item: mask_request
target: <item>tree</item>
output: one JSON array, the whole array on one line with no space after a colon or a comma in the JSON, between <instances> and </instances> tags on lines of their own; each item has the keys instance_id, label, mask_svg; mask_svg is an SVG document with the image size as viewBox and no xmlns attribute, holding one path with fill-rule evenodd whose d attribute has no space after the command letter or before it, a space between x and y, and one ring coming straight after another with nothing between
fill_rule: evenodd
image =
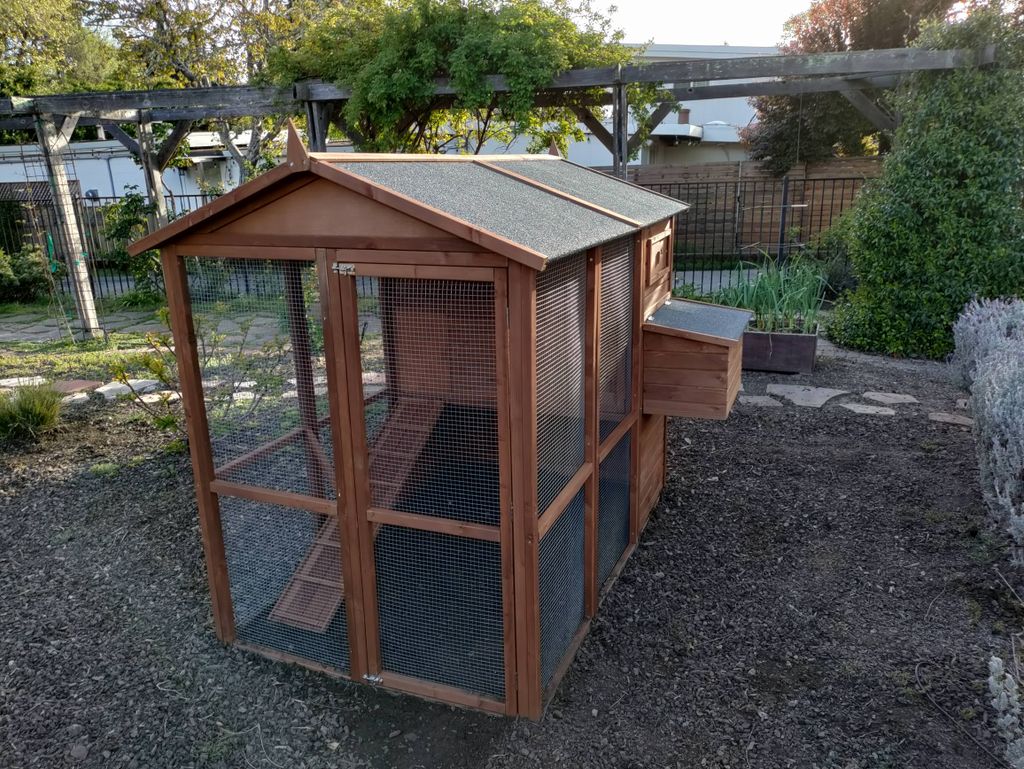
<instances>
[{"instance_id":1,"label":"tree","mask_svg":"<svg viewBox=\"0 0 1024 769\"><path fill-rule=\"evenodd\" d=\"M564 150L570 138L583 139L575 116L567 107L536 107L535 97L559 72L578 67L609 66L630 62L636 52L621 44L621 34L612 30L608 19L592 9L588 0L574 4L566 0L357 0L332 7L318 23L312 24L294 47L281 47L271 59L271 73L281 84L315 77L349 89L352 97L331 120L364 151L454 151L478 153L487 141L509 142L518 134L530 135L536 147L548 147L552 139ZM632 88L629 100L641 124L648 118L656 88ZM487 76L502 74L510 87L507 93L494 93ZM435 95L438 79L447 79L456 95Z\"/></svg>"},{"instance_id":2,"label":"tree","mask_svg":"<svg viewBox=\"0 0 1024 769\"><path fill-rule=\"evenodd\" d=\"M952 350L952 324L968 299L1018 295L1024 290L1024 172L1024 94L1019 86L1024 75L1024 31L1003 14L997 0L975 9L962 21L927 25L917 42L921 47L979 49L994 42L999 52L995 66L913 74L897 94L897 105L904 117L880 177L860 196L851 212L849 250L859 282L855 291L837 307L828 333L847 346L899 355L942 357Z\"/></svg>"},{"instance_id":3,"label":"tree","mask_svg":"<svg viewBox=\"0 0 1024 769\"><path fill-rule=\"evenodd\" d=\"M837 155L864 155L889 149L889 137L879 133L840 93L826 93L795 96L762 96L750 100L757 112L757 122L743 133L751 148L751 157L762 161L775 173L781 175L797 162L822 160ZM807 11L791 18L784 27L783 54L792 54L902 47L913 41L923 20L944 16L953 4L952 0L816 0Z\"/></svg>"}]
</instances>

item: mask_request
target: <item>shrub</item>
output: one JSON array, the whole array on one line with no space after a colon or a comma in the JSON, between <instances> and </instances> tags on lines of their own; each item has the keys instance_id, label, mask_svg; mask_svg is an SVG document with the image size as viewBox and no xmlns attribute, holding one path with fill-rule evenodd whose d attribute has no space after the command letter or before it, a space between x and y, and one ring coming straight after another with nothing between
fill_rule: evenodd
<instances>
[{"instance_id":1,"label":"shrub","mask_svg":"<svg viewBox=\"0 0 1024 769\"><path fill-rule=\"evenodd\" d=\"M0 394L0 438L10 439L23 438L34 438L58 425L62 395L51 387L45 385L16 388L13 392Z\"/></svg>"},{"instance_id":2,"label":"shrub","mask_svg":"<svg viewBox=\"0 0 1024 769\"><path fill-rule=\"evenodd\" d=\"M965 384L969 385L974 381L978 366L989 354L1010 339L1024 339L1024 302L1018 298L1003 300L973 300L966 305L953 328L955 347L954 363L959 370Z\"/></svg>"},{"instance_id":3,"label":"shrub","mask_svg":"<svg viewBox=\"0 0 1024 769\"><path fill-rule=\"evenodd\" d=\"M155 212L155 208L133 185L126 188L126 195L103 208L103 234L113 246L103 257L120 265L131 274L135 282L134 294L139 297L141 305L162 299L164 292L162 270L158 251L152 250L133 256L128 253L127 246L147 233L149 217Z\"/></svg>"},{"instance_id":4,"label":"shrub","mask_svg":"<svg viewBox=\"0 0 1024 769\"><path fill-rule=\"evenodd\" d=\"M1024 729L1018 684L1014 676L1006 671L1003 659L992 655L989 662L989 675L988 682L991 704L997 715L996 729L1006 743L1005 757L1011 769L1024 769Z\"/></svg>"},{"instance_id":5,"label":"shrub","mask_svg":"<svg viewBox=\"0 0 1024 769\"><path fill-rule=\"evenodd\" d=\"M51 279L48 262L40 249L30 246L24 246L18 252L8 253L0 250L0 302L20 302L29 303L43 298L48 295L51 284Z\"/></svg>"},{"instance_id":6,"label":"shrub","mask_svg":"<svg viewBox=\"0 0 1024 769\"><path fill-rule=\"evenodd\" d=\"M915 45L926 48L979 50L994 42L999 52L997 64L987 67L969 67L941 73L925 72L912 74L894 97L893 105L904 117L880 177L869 184L852 209L849 242L858 285L847 301L838 305L829 334L843 345L877 352L938 358L947 355L953 347L952 325L963 305L971 298L1013 295L1024 287L1024 130L1024 91L1020 87L1024 58L1024 29L1015 26L994 4L971 11L963 21L930 25L923 30Z\"/></svg>"},{"instance_id":7,"label":"shrub","mask_svg":"<svg viewBox=\"0 0 1024 769\"><path fill-rule=\"evenodd\" d=\"M849 244L850 234L850 216L844 215L839 218L827 229L817 235L808 246L804 253L805 258L818 268L825 282L827 298L839 297L856 289L857 281L850 254Z\"/></svg>"}]
</instances>

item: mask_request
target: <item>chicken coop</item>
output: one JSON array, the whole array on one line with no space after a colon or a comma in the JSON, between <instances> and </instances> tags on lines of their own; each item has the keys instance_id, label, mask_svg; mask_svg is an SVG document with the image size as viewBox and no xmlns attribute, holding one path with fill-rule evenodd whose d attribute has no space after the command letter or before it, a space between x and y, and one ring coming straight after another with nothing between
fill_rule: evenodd
<instances>
[{"instance_id":1,"label":"chicken coop","mask_svg":"<svg viewBox=\"0 0 1024 769\"><path fill-rule=\"evenodd\" d=\"M159 248L164 271L216 632L224 642L339 677L485 711L536 718L572 660L602 597L629 556L665 482L666 414L723 418L739 386L738 313L679 302L658 325L671 289L673 221L686 204L548 155L475 157L307 153L292 130L285 163L133 244L133 254Z\"/></svg>"}]
</instances>

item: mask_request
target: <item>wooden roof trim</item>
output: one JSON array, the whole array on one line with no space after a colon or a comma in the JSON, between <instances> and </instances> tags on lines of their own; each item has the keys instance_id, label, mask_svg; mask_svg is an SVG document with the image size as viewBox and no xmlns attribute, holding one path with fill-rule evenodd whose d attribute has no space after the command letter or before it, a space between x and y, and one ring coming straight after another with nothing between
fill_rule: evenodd
<instances>
[{"instance_id":1,"label":"wooden roof trim","mask_svg":"<svg viewBox=\"0 0 1024 769\"><path fill-rule=\"evenodd\" d=\"M341 186L470 242L475 243L501 255L539 271L545 268L548 258L541 253L477 226L409 196L397 192L359 175L337 167L331 163L312 157L310 168L312 172Z\"/></svg>"},{"instance_id":2,"label":"wooden roof trim","mask_svg":"<svg viewBox=\"0 0 1024 769\"><path fill-rule=\"evenodd\" d=\"M315 152L308 154L311 158L318 161L351 163L362 162L477 162L482 157L478 155L410 153L369 153L347 152ZM545 160L552 161L562 159L545 154L520 154L500 155L502 159L523 160Z\"/></svg>"},{"instance_id":3,"label":"wooden roof trim","mask_svg":"<svg viewBox=\"0 0 1024 769\"><path fill-rule=\"evenodd\" d=\"M642 223L626 216L533 179L503 167L500 162L487 161L478 157L474 163L480 166L545 192L551 195L568 201L587 209L639 229L643 227ZM553 159L561 160L553 156L545 155Z\"/></svg>"},{"instance_id":4,"label":"wooden roof trim","mask_svg":"<svg viewBox=\"0 0 1024 769\"><path fill-rule=\"evenodd\" d=\"M645 319L642 330L674 337L720 346L731 349L742 343L742 336L738 339L731 339L715 335L672 328L655 323Z\"/></svg>"},{"instance_id":5,"label":"wooden roof trim","mask_svg":"<svg viewBox=\"0 0 1024 769\"><path fill-rule=\"evenodd\" d=\"M303 162L288 161L221 196L213 201L134 242L127 249L129 254L134 256L162 245L241 202L275 185L294 174L309 170L310 162L308 158Z\"/></svg>"}]
</instances>

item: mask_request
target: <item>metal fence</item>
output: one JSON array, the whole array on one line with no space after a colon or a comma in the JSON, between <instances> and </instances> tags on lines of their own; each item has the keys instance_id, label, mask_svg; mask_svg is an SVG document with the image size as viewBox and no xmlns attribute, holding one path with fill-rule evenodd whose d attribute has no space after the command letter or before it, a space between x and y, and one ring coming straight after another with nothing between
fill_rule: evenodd
<instances>
[{"instance_id":1,"label":"metal fence","mask_svg":"<svg viewBox=\"0 0 1024 769\"><path fill-rule=\"evenodd\" d=\"M833 224L842 212L850 207L863 186L864 178L783 178L777 179L690 181L643 184L647 188L689 203L691 210L678 217L675 244L675 286L690 285L697 293L706 294L756 274L756 269L747 263L757 264L768 258L783 261L815 244L817 238Z\"/></svg>"}]
</instances>

